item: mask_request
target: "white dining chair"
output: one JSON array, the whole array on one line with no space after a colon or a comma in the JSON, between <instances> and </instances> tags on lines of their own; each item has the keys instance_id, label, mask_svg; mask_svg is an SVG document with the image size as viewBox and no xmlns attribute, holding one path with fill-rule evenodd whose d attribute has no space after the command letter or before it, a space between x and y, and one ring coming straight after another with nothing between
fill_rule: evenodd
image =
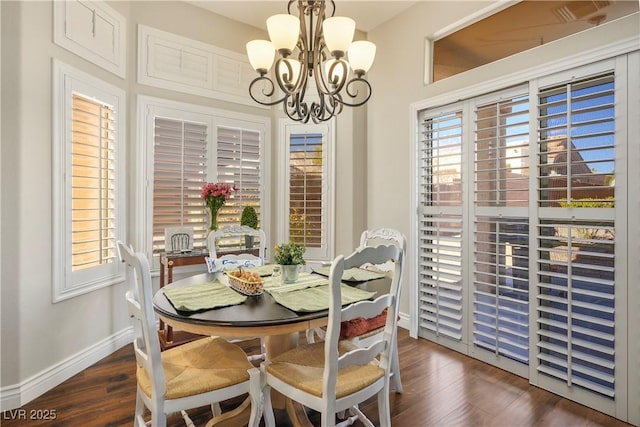
<instances>
[{"instance_id":1,"label":"white dining chair","mask_svg":"<svg viewBox=\"0 0 640 427\"><path fill-rule=\"evenodd\" d=\"M266 235L264 231L260 229L256 229L246 226L233 225L224 227L209 234L207 241L207 247L209 251L209 259L208 263L213 263L213 267L209 271L226 271L235 269L239 267L250 267L261 266L265 264L266 250ZM261 336L260 341L261 352L257 354L253 354L249 355L249 360L254 361L264 359L266 353L265 344L265 340ZM218 249L224 249L225 246L230 248L251 251L244 253L217 255L224 252ZM232 342L238 342L255 339L256 338L247 338L225 337ZM251 247L247 248L245 237L251 237L253 242ZM253 254L254 250L253 246L257 246L258 254L257 256Z\"/></svg>"},{"instance_id":2,"label":"white dining chair","mask_svg":"<svg viewBox=\"0 0 640 427\"><path fill-rule=\"evenodd\" d=\"M394 244L400 248L405 256L407 243L406 238L402 233L397 230L388 228L377 228L379 229L366 230L361 233L360 244L359 248L370 246L374 246L380 244ZM343 325L343 337L360 346L366 346L377 335L383 333L384 327L376 327L372 329L365 329L360 334L353 336L345 333L348 328ZM391 373L394 385L393 390L397 393L402 393L403 389L401 379L399 363L399 359L396 342L394 346L393 358L391 362ZM394 263L388 260L383 263L374 265L369 262L359 267L387 274L393 273ZM316 335L324 340L326 333L324 328L314 328L306 331L307 341L314 342ZM361 319L356 319L352 322L357 322L362 325ZM400 280L402 280L402 270L401 275Z\"/></svg>"},{"instance_id":3,"label":"white dining chair","mask_svg":"<svg viewBox=\"0 0 640 427\"><path fill-rule=\"evenodd\" d=\"M266 427L276 426L271 403L271 388L287 397L321 413L321 426L334 426L336 413L349 410L367 426L373 425L358 408L359 403L377 394L380 426L391 426L389 400L390 370L397 330L398 300L401 283L400 278L404 260L402 250L394 244L360 248L348 257L340 255L333 261L329 274L330 300L326 336L323 342L310 343L296 347L262 363L261 368L263 385L264 414ZM341 294L342 275L345 269L361 266L366 263L378 264L393 260L394 269L389 292L370 301L362 301L342 307ZM340 340L341 322L361 317L367 318L378 314L386 308L387 312L384 332L376 337L367 348L362 348L347 340ZM254 420L254 427L258 425L258 420ZM350 424L352 419L344 421Z\"/></svg>"},{"instance_id":4,"label":"white dining chair","mask_svg":"<svg viewBox=\"0 0 640 427\"><path fill-rule=\"evenodd\" d=\"M264 231L260 229L256 229L246 226L233 225L224 227L209 234L207 238L207 248L209 252L209 256L221 270L228 270L236 268L239 266L247 267L264 265L266 257L266 235ZM225 246L241 253L228 254L224 254ZM254 256L254 253L257 248L258 254Z\"/></svg>"},{"instance_id":5,"label":"white dining chair","mask_svg":"<svg viewBox=\"0 0 640 427\"><path fill-rule=\"evenodd\" d=\"M146 256L140 252L134 253L132 248L119 241L117 245L120 258L129 268L129 277L133 286L125 293L130 315L133 319L134 337L133 343L137 365L136 377L137 387L134 426L147 426L144 416L144 407L148 408L151 414L151 426L165 426L168 414L212 404L212 415L216 415L215 403L249 393L251 405L250 419L244 422L255 423L261 411L260 382L260 372L247 359L246 355L241 348L220 338L207 337L161 352L152 304L152 293L150 269Z\"/></svg>"},{"instance_id":6,"label":"white dining chair","mask_svg":"<svg viewBox=\"0 0 640 427\"><path fill-rule=\"evenodd\" d=\"M361 233L360 243L360 247L372 246L380 244L388 244L392 243L401 248L404 257L406 254L407 240L403 233L397 230L388 228L378 228L376 229L366 230ZM401 381L399 362L399 356L397 348L397 342L392 343L394 347L393 358L391 361L391 372L394 386L393 388L396 393L402 393L403 389ZM366 345L375 335L383 332L382 328L374 330L369 330L359 336L349 338L354 342L361 346ZM393 270L393 262L388 261L375 265L371 264L363 266L366 269L382 272L388 274ZM402 270L400 273L400 279L402 282Z\"/></svg>"}]
</instances>

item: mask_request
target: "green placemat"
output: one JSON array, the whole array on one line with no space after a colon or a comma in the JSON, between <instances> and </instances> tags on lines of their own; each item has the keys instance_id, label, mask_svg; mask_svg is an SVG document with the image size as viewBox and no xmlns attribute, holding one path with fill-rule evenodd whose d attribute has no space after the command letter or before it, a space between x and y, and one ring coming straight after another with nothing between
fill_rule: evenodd
<instances>
[{"instance_id":1,"label":"green placemat","mask_svg":"<svg viewBox=\"0 0 640 427\"><path fill-rule=\"evenodd\" d=\"M218 281L204 283L167 289L163 290L166 296L176 310L183 311L198 311L240 304L245 301L247 297L231 289Z\"/></svg>"},{"instance_id":2,"label":"green placemat","mask_svg":"<svg viewBox=\"0 0 640 427\"><path fill-rule=\"evenodd\" d=\"M342 280L347 281L361 282L378 279L385 277L385 274L377 271L366 270L359 268L352 268L350 269L344 270ZM325 276L329 276L330 267L318 267L313 270L314 272Z\"/></svg>"},{"instance_id":3,"label":"green placemat","mask_svg":"<svg viewBox=\"0 0 640 427\"><path fill-rule=\"evenodd\" d=\"M265 282L265 290L271 294L275 301L293 311L300 312L313 312L329 309L330 292L327 278L321 278L310 276L312 278L301 278L297 283L288 285L266 287ZM342 305L350 304L359 301L369 299L375 295L375 292L370 292L342 284L341 289Z\"/></svg>"}]
</instances>

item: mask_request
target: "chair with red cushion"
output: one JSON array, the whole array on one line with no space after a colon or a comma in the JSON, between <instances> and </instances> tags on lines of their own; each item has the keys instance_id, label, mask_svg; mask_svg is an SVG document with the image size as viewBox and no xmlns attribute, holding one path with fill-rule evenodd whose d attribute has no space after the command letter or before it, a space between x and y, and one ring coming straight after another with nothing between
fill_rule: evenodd
<instances>
[{"instance_id":1,"label":"chair with red cushion","mask_svg":"<svg viewBox=\"0 0 640 427\"><path fill-rule=\"evenodd\" d=\"M347 257L340 255L333 261L329 275L330 302L325 340L296 347L261 363L265 423L267 427L275 427L275 421L271 404L271 389L320 413L322 426L334 427L337 413L349 410L366 425L371 426L371 422L359 408L358 404L377 395L380 426L391 426L389 397L390 371L397 331L398 300L401 284L400 279L404 259L402 250L394 245L381 245L374 247L362 247ZM360 266L365 263L379 264L391 260L394 268L389 291L375 298L342 306L341 287L344 270ZM362 348L348 340L340 339L341 323L355 319L373 317L387 309L383 333L376 336L368 346ZM258 427L257 419L251 427ZM350 423L354 418L345 422Z\"/></svg>"}]
</instances>

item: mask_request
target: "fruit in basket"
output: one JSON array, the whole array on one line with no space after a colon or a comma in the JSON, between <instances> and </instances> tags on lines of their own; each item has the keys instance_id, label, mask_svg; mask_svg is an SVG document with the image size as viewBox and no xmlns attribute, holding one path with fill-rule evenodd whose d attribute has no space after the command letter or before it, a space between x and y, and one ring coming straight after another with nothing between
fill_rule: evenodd
<instances>
[{"instance_id":1,"label":"fruit in basket","mask_svg":"<svg viewBox=\"0 0 640 427\"><path fill-rule=\"evenodd\" d=\"M244 270L240 267L240 269L229 272L230 276L241 280L250 283L262 283L263 281L259 274L251 272Z\"/></svg>"}]
</instances>

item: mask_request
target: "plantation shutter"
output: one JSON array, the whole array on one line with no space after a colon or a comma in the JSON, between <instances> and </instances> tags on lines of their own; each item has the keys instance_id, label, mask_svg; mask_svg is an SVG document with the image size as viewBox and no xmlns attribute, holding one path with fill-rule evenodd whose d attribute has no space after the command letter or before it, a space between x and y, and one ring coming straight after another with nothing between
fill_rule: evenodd
<instances>
[{"instance_id":1,"label":"plantation shutter","mask_svg":"<svg viewBox=\"0 0 640 427\"><path fill-rule=\"evenodd\" d=\"M154 164L153 187L153 253L164 251L164 236L165 228L182 226L194 228L194 247L205 247L207 214L201 195L201 189L206 180L207 162L207 124L162 117L154 117Z\"/></svg>"},{"instance_id":2,"label":"plantation shutter","mask_svg":"<svg viewBox=\"0 0 640 427\"><path fill-rule=\"evenodd\" d=\"M326 245L324 233L324 220L325 176L324 152L325 148L324 139L322 133L296 133L290 135L289 144L289 240L302 244L308 249L321 248Z\"/></svg>"},{"instance_id":3,"label":"plantation shutter","mask_svg":"<svg viewBox=\"0 0 640 427\"><path fill-rule=\"evenodd\" d=\"M615 206L615 139L614 74L604 74L544 89L539 94L539 150L540 154L538 183L540 213L539 234L538 316L537 371L545 376L562 381L569 387L576 387L594 392L611 399L615 398L615 317L616 311L615 288L615 245L616 241Z\"/></svg>"},{"instance_id":4,"label":"plantation shutter","mask_svg":"<svg viewBox=\"0 0 640 427\"><path fill-rule=\"evenodd\" d=\"M419 287L420 335L433 335L457 341L462 339L463 320L462 241L462 112L456 111L422 119L419 155Z\"/></svg>"},{"instance_id":5,"label":"plantation shutter","mask_svg":"<svg viewBox=\"0 0 640 427\"><path fill-rule=\"evenodd\" d=\"M491 97L500 100L477 105L475 110L474 209L475 215L473 240L473 343L476 349L486 351L496 357L503 356L522 365L511 369L522 370L529 362L529 234L528 208L529 202L529 96L519 94L510 96L503 93ZM508 361L501 367L510 368Z\"/></svg>"},{"instance_id":6,"label":"plantation shutter","mask_svg":"<svg viewBox=\"0 0 640 427\"><path fill-rule=\"evenodd\" d=\"M217 131L217 176L218 182L223 182L234 186L238 189L232 195L231 199L220 209L218 219L220 227L234 224L239 225L242 211L244 207L250 206L254 207L259 219L261 204L260 199L262 182L261 181L260 158L260 132L256 130L218 126Z\"/></svg>"},{"instance_id":7,"label":"plantation shutter","mask_svg":"<svg viewBox=\"0 0 640 427\"><path fill-rule=\"evenodd\" d=\"M115 153L115 115L113 107L73 93L71 181L72 214L71 267L73 272L101 265L115 263L115 223L116 219L115 198L115 180L116 176Z\"/></svg>"}]
</instances>

